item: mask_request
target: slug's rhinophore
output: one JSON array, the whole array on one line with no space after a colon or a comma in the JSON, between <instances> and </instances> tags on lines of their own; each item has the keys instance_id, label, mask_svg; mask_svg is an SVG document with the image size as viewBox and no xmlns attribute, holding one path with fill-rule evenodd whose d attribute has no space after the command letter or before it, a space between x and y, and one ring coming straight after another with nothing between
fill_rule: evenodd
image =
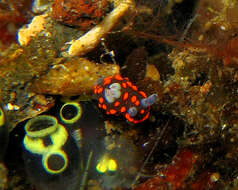
<instances>
[{"instance_id":1,"label":"slug's rhinophore","mask_svg":"<svg viewBox=\"0 0 238 190\"><path fill-rule=\"evenodd\" d=\"M128 78L122 78L119 74L117 75L108 77L103 79L99 84L94 87L94 92L97 96L99 102L98 106L106 111L107 114L112 115L117 114L117 115L121 114L125 116L128 121L135 124L145 121L149 117L150 111L150 106L157 101L158 96L157 94L153 94L148 97L145 92L138 90L138 88L130 82Z\"/></svg>"},{"instance_id":2,"label":"slug's rhinophore","mask_svg":"<svg viewBox=\"0 0 238 190\"><path fill-rule=\"evenodd\" d=\"M68 132L63 125L59 124L55 117L46 115L41 115L43 116L38 116L30 120L26 123L25 128L26 134L23 141L24 151L23 158L25 163L25 167L30 179L37 189L50 190L72 190L77 189L79 183L80 175L80 157L79 148L76 142Z\"/></svg>"},{"instance_id":3,"label":"slug's rhinophore","mask_svg":"<svg viewBox=\"0 0 238 190\"><path fill-rule=\"evenodd\" d=\"M8 127L6 117L2 107L0 107L0 148L1 146L0 151L0 162L2 162L5 154L8 143Z\"/></svg>"}]
</instances>

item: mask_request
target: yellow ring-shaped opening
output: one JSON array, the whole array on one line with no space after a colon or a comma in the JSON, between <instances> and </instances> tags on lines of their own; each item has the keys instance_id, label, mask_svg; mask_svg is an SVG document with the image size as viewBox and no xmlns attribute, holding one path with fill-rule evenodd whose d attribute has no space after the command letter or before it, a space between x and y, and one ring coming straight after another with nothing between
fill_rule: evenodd
<instances>
[{"instance_id":1,"label":"yellow ring-shaped opening","mask_svg":"<svg viewBox=\"0 0 238 190\"><path fill-rule=\"evenodd\" d=\"M1 107L0 108L0 127L4 126L5 122L5 115Z\"/></svg>"},{"instance_id":2,"label":"yellow ring-shaped opening","mask_svg":"<svg viewBox=\"0 0 238 190\"><path fill-rule=\"evenodd\" d=\"M82 114L82 108L80 104L76 102L70 102L66 103L61 107L60 112L60 117L62 121L66 124L72 124L76 122L81 118ZM73 106L76 110L77 113L75 113L77 114L70 119L66 119L68 118L63 117L63 113L62 113L65 108L67 107L65 106Z\"/></svg>"},{"instance_id":3,"label":"yellow ring-shaped opening","mask_svg":"<svg viewBox=\"0 0 238 190\"><path fill-rule=\"evenodd\" d=\"M25 126L25 130L28 136L33 137L43 137L48 135L52 133L56 130L58 126L58 122L56 118L52 116L48 115L42 115L33 118L28 121Z\"/></svg>"},{"instance_id":4,"label":"yellow ring-shaped opening","mask_svg":"<svg viewBox=\"0 0 238 190\"><path fill-rule=\"evenodd\" d=\"M64 151L60 149L58 149L50 151L43 155L42 162L42 164L46 171L47 172L51 174L58 174L63 172L67 167L68 163L68 159L67 155ZM57 156L61 158L63 161L63 166L60 166L61 167L57 169L53 169L49 167L49 162L55 162L54 165L55 167L58 163L59 166L59 161L58 162L56 158ZM55 158L51 158L54 156L55 156ZM53 160L50 160L51 159Z\"/></svg>"},{"instance_id":5,"label":"yellow ring-shaped opening","mask_svg":"<svg viewBox=\"0 0 238 190\"><path fill-rule=\"evenodd\" d=\"M36 154L40 154L43 155L48 152L52 150L56 150L61 149L61 147L65 144L68 139L68 133L64 126L59 124L58 125L57 130L48 135L51 141L51 144L44 144L44 137L41 137L33 138L27 135L25 135L23 142L25 149L32 153Z\"/></svg>"}]
</instances>

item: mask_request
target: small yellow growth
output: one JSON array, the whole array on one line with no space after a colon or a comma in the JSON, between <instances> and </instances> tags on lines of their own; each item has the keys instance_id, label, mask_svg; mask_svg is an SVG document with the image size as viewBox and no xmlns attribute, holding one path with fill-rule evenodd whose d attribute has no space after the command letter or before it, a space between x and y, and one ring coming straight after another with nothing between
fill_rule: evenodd
<instances>
[{"instance_id":1,"label":"small yellow growth","mask_svg":"<svg viewBox=\"0 0 238 190\"><path fill-rule=\"evenodd\" d=\"M200 87L200 91L203 95L207 95L209 92L212 86L212 85L211 81L207 81L205 84Z\"/></svg>"},{"instance_id":2,"label":"small yellow growth","mask_svg":"<svg viewBox=\"0 0 238 190\"><path fill-rule=\"evenodd\" d=\"M113 172L115 172L117 169L118 168L116 160L112 158L107 157L109 156L104 156L97 165L96 168L99 173L104 173L108 171Z\"/></svg>"},{"instance_id":3,"label":"small yellow growth","mask_svg":"<svg viewBox=\"0 0 238 190\"><path fill-rule=\"evenodd\" d=\"M18 49L13 52L13 53L9 58L10 60L14 60L18 58L18 57L24 53L23 49L19 48Z\"/></svg>"},{"instance_id":4,"label":"small yellow growth","mask_svg":"<svg viewBox=\"0 0 238 190\"><path fill-rule=\"evenodd\" d=\"M210 180L213 182L217 182L220 178L220 174L217 172L213 173L210 177Z\"/></svg>"},{"instance_id":5,"label":"small yellow growth","mask_svg":"<svg viewBox=\"0 0 238 190\"><path fill-rule=\"evenodd\" d=\"M39 34L37 33L41 33L40 32L45 30L45 27L47 23L48 14L44 14L44 15L35 16L32 20L32 22L26 27L20 29L18 33L18 41L20 44L21 45L28 45L28 44L32 39L33 38Z\"/></svg>"},{"instance_id":6,"label":"small yellow growth","mask_svg":"<svg viewBox=\"0 0 238 190\"><path fill-rule=\"evenodd\" d=\"M113 132L113 131L115 128L113 124L108 121L103 122L105 123L105 125L106 133L109 134L112 132Z\"/></svg>"},{"instance_id":7,"label":"small yellow growth","mask_svg":"<svg viewBox=\"0 0 238 190\"><path fill-rule=\"evenodd\" d=\"M108 170L111 171L116 171L117 169L117 163L114 159L110 159L108 162Z\"/></svg>"},{"instance_id":8,"label":"small yellow growth","mask_svg":"<svg viewBox=\"0 0 238 190\"><path fill-rule=\"evenodd\" d=\"M97 164L96 168L99 173L105 173L107 171L107 167L106 163L105 163L101 161L101 162Z\"/></svg>"},{"instance_id":9,"label":"small yellow growth","mask_svg":"<svg viewBox=\"0 0 238 190\"><path fill-rule=\"evenodd\" d=\"M156 67L152 64L147 64L146 74L145 77L148 78L149 78L155 81L159 81L160 80L160 76L159 72Z\"/></svg>"},{"instance_id":10,"label":"small yellow growth","mask_svg":"<svg viewBox=\"0 0 238 190\"><path fill-rule=\"evenodd\" d=\"M11 111L12 110L14 110L15 111L20 109L20 106L12 104L13 103L8 103L6 107L7 107L7 109Z\"/></svg>"},{"instance_id":11,"label":"small yellow growth","mask_svg":"<svg viewBox=\"0 0 238 190\"><path fill-rule=\"evenodd\" d=\"M132 0L114 0L114 4L117 5L115 9L105 17L103 21L99 24L93 28L81 37L75 41L71 41L72 45L69 47L68 52L68 56L81 56L89 52L97 46L105 35L112 30L112 29L131 7L134 7L134 1Z\"/></svg>"},{"instance_id":12,"label":"small yellow growth","mask_svg":"<svg viewBox=\"0 0 238 190\"><path fill-rule=\"evenodd\" d=\"M3 111L1 107L0 110L0 127L4 126L5 122L5 116Z\"/></svg>"}]
</instances>

